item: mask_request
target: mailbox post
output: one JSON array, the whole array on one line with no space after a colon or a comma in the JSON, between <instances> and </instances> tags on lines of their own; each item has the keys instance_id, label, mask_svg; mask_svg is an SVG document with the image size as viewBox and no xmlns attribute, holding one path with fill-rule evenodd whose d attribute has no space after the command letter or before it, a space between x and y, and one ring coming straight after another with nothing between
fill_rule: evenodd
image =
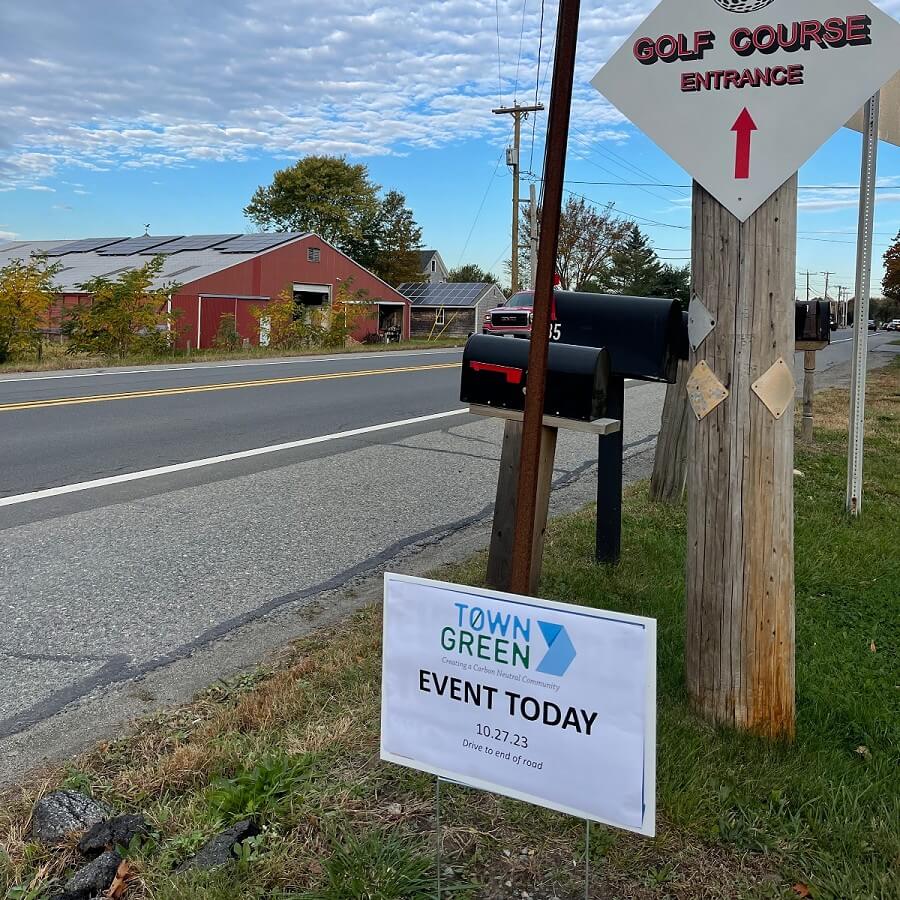
<instances>
[{"instance_id":1,"label":"mailbox post","mask_svg":"<svg viewBox=\"0 0 900 900\"><path fill-rule=\"evenodd\" d=\"M554 318L558 326L553 331L554 339L570 344L605 347L609 350L612 368L607 397L607 415L624 422L625 379L673 383L677 380L678 359L687 353L687 323L677 301L663 298L628 297L574 292L556 292ZM614 565L620 560L624 437L621 431L599 438L596 537L596 561Z\"/></svg>"},{"instance_id":2,"label":"mailbox post","mask_svg":"<svg viewBox=\"0 0 900 900\"><path fill-rule=\"evenodd\" d=\"M605 348L551 344L548 349L541 446L538 464L538 484L530 577L530 587L533 593L539 583L558 430L563 428L602 436L619 432L622 424L608 416L608 401L611 383L610 356ZM502 418L516 423L523 420L529 379L530 345L524 341L477 335L469 339L463 357L460 399L469 404L473 414ZM492 587L507 591L511 582L519 447L506 428L501 460L487 578Z\"/></svg>"},{"instance_id":3,"label":"mailbox post","mask_svg":"<svg viewBox=\"0 0 900 900\"><path fill-rule=\"evenodd\" d=\"M815 374L817 366L816 353L831 343L830 316L830 304L826 301L801 301L796 304L795 328L796 336L796 350L804 352L803 412L801 431L801 438L804 443L811 444L813 440Z\"/></svg>"},{"instance_id":4,"label":"mailbox post","mask_svg":"<svg viewBox=\"0 0 900 900\"><path fill-rule=\"evenodd\" d=\"M618 564L621 553L621 533L624 450L623 428L616 433L599 437L596 528L596 560L601 563ZM625 379L618 375L611 377L608 398L608 416L624 421Z\"/></svg>"}]
</instances>

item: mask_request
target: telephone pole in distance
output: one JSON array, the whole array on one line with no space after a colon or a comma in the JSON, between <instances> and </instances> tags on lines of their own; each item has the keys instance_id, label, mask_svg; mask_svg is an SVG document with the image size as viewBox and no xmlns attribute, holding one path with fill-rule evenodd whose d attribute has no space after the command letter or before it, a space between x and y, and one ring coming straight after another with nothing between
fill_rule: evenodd
<instances>
[{"instance_id":1,"label":"telephone pole in distance","mask_svg":"<svg viewBox=\"0 0 900 900\"><path fill-rule=\"evenodd\" d=\"M518 253L520 248L519 233L519 209L520 205L519 190L521 123L527 117L529 113L543 111L545 107L541 104L529 106L521 106L517 104L511 107L504 107L491 110L495 115L512 115L514 119L514 142L512 147L507 149L507 165L512 169L513 183L512 250L511 269L511 288L513 293L519 290Z\"/></svg>"}]
</instances>

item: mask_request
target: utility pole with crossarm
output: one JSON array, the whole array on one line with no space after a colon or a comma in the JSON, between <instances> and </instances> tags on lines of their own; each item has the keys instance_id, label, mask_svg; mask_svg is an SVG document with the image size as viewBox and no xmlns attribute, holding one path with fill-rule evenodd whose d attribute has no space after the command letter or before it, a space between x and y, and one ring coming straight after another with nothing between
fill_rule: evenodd
<instances>
[{"instance_id":1,"label":"utility pole with crossarm","mask_svg":"<svg viewBox=\"0 0 900 900\"><path fill-rule=\"evenodd\" d=\"M545 107L541 104L529 106L521 106L515 104L511 107L504 107L491 110L495 115L512 115L514 119L514 141L513 146L507 149L507 164L512 171L513 181L513 191L512 202L513 206L512 225L511 290L513 294L520 289L519 278L518 252L520 248L519 229L519 209L520 203L519 190L521 123L530 113L543 111Z\"/></svg>"}]
</instances>

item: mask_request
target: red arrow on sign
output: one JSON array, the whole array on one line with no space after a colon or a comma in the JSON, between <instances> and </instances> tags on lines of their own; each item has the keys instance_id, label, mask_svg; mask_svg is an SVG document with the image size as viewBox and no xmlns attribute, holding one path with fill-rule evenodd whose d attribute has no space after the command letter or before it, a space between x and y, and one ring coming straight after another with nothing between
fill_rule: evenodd
<instances>
[{"instance_id":1,"label":"red arrow on sign","mask_svg":"<svg viewBox=\"0 0 900 900\"><path fill-rule=\"evenodd\" d=\"M731 129L737 134L736 147L735 179L750 179L750 165L752 132L759 130L747 108L745 107L740 114Z\"/></svg>"}]
</instances>

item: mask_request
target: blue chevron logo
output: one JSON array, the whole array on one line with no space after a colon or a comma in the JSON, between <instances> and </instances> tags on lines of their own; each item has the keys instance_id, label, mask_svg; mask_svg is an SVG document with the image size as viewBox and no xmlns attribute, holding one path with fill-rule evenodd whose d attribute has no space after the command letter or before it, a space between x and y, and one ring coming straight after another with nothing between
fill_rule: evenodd
<instances>
[{"instance_id":1,"label":"blue chevron logo","mask_svg":"<svg viewBox=\"0 0 900 900\"><path fill-rule=\"evenodd\" d=\"M565 627L558 624L549 623L538 620L537 624L548 647L548 651L537 668L538 672L549 675L561 677L565 674L577 655L576 651Z\"/></svg>"}]
</instances>

